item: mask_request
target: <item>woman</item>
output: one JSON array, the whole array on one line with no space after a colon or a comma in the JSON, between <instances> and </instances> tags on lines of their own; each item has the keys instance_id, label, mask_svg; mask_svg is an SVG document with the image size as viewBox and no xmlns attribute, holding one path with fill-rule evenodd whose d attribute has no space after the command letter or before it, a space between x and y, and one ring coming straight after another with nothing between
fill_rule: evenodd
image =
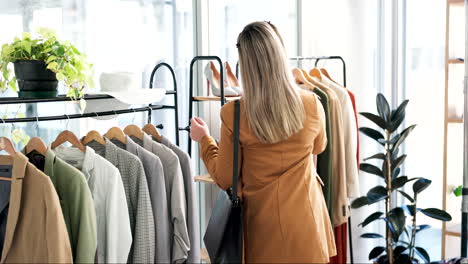
<instances>
[{"instance_id":1,"label":"woman","mask_svg":"<svg viewBox=\"0 0 468 264\"><path fill-rule=\"evenodd\" d=\"M312 155L321 153L326 147L325 121L323 108L315 95L306 91L300 91L292 81L282 40L275 27L268 22L255 22L246 26L239 36L237 43L244 95L240 101L241 115L240 125L241 165L240 176L242 196L244 207L244 230L245 260L248 264L252 262L269 263L279 262L284 263L300 262L305 263L327 263L336 252L332 229L321 189L321 182L315 170ZM191 138L201 144L201 155L210 174L221 189L228 189L232 186L233 134L234 104L230 101L221 110L222 125L219 146L210 135L208 127L200 118L192 118L191 123Z\"/></svg>"}]
</instances>

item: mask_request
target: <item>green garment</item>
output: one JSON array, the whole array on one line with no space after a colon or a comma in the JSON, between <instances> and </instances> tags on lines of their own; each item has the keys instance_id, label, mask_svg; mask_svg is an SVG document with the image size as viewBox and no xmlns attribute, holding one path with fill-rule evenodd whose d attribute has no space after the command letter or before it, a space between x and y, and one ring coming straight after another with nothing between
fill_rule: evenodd
<instances>
[{"instance_id":1,"label":"green garment","mask_svg":"<svg viewBox=\"0 0 468 264\"><path fill-rule=\"evenodd\" d=\"M331 147L333 143L331 132L330 121L329 104L328 97L324 91L316 87L315 87L313 91L319 98L325 112L326 124L327 146L323 152L317 156L317 172L322 180L324 184L323 191L325 198L331 221L333 222L331 218L332 218L332 162Z\"/></svg>"},{"instance_id":2,"label":"green garment","mask_svg":"<svg viewBox=\"0 0 468 264\"><path fill-rule=\"evenodd\" d=\"M74 263L94 263L97 246L97 238L95 209L92 195L85 177L81 172L58 157L48 148L45 158L44 169L44 173L49 176L57 192L60 202L70 240ZM39 168L37 159L29 157L31 162Z\"/></svg>"}]
</instances>

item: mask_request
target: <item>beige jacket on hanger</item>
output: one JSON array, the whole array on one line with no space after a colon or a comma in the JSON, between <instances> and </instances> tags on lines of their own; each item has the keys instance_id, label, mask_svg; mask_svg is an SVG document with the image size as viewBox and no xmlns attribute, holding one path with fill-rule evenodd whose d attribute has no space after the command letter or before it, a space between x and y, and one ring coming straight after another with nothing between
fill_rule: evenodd
<instances>
[{"instance_id":1,"label":"beige jacket on hanger","mask_svg":"<svg viewBox=\"0 0 468 264\"><path fill-rule=\"evenodd\" d=\"M32 165L24 155L18 152L13 156L0 156L0 164L5 165L13 165L9 211L7 221L5 240L0 263L72 263L73 259L68 234L58 196L52 183L49 177Z\"/></svg>"},{"instance_id":2,"label":"beige jacket on hanger","mask_svg":"<svg viewBox=\"0 0 468 264\"><path fill-rule=\"evenodd\" d=\"M342 113L344 144L345 142L346 178L347 194L348 198L355 198L359 197L359 174L357 166L357 159L356 155L357 151L357 131L356 120L351 100L348 93L345 88L330 80L324 75L322 75L322 83L335 91L336 94L342 107Z\"/></svg>"},{"instance_id":3,"label":"beige jacket on hanger","mask_svg":"<svg viewBox=\"0 0 468 264\"><path fill-rule=\"evenodd\" d=\"M348 221L349 214L346 181L347 183L346 165L345 148L343 124L342 107L339 99L336 93L329 87L321 83L314 79L311 82L322 90L327 94L329 101L329 105L331 125L331 132L333 140L332 149L333 174L332 175L332 188L333 192L332 197L333 204L332 215L333 225L338 226Z\"/></svg>"}]
</instances>

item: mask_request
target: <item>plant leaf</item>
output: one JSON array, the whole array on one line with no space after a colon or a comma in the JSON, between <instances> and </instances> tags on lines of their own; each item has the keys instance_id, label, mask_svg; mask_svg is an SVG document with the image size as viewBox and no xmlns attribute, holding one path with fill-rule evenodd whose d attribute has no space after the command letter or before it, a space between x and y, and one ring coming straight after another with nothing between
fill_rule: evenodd
<instances>
[{"instance_id":1,"label":"plant leaf","mask_svg":"<svg viewBox=\"0 0 468 264\"><path fill-rule=\"evenodd\" d=\"M367 158L364 159L364 161L366 161L372 159L379 159L384 160L386 157L384 153L379 153L377 154L376 154Z\"/></svg>"},{"instance_id":2,"label":"plant leaf","mask_svg":"<svg viewBox=\"0 0 468 264\"><path fill-rule=\"evenodd\" d=\"M407 199L412 203L414 203L414 199L409 195L405 192L400 190L397 191L400 193Z\"/></svg>"},{"instance_id":3,"label":"plant leaf","mask_svg":"<svg viewBox=\"0 0 468 264\"><path fill-rule=\"evenodd\" d=\"M383 119L379 116L375 115L371 113L365 112L361 112L360 114L368 119L373 122L381 128L384 129L388 128L387 127L387 125L384 119Z\"/></svg>"},{"instance_id":4,"label":"plant leaf","mask_svg":"<svg viewBox=\"0 0 468 264\"><path fill-rule=\"evenodd\" d=\"M369 260L372 260L376 258L382 254L385 250L385 248L380 246L378 246L371 250L371 252L369 254Z\"/></svg>"},{"instance_id":5,"label":"plant leaf","mask_svg":"<svg viewBox=\"0 0 468 264\"><path fill-rule=\"evenodd\" d=\"M463 186L461 185L460 185L454 189L453 192L456 197L458 197L462 195L462 190Z\"/></svg>"},{"instance_id":6,"label":"plant leaf","mask_svg":"<svg viewBox=\"0 0 468 264\"><path fill-rule=\"evenodd\" d=\"M363 196L361 197L360 197L354 200L351 204L351 208L356 209L364 206L365 205L369 205L367 196Z\"/></svg>"},{"instance_id":7,"label":"plant leaf","mask_svg":"<svg viewBox=\"0 0 468 264\"><path fill-rule=\"evenodd\" d=\"M367 163L361 163L360 166L360 170L361 170L368 173L376 175L382 178L384 178L383 172L377 167L371 164Z\"/></svg>"},{"instance_id":8,"label":"plant leaf","mask_svg":"<svg viewBox=\"0 0 468 264\"><path fill-rule=\"evenodd\" d=\"M408 179L407 176L403 176L396 178L392 180L391 185L391 189L394 190L398 189L398 188L402 187L406 184Z\"/></svg>"},{"instance_id":9,"label":"plant leaf","mask_svg":"<svg viewBox=\"0 0 468 264\"><path fill-rule=\"evenodd\" d=\"M392 172L392 179L394 179L399 175L401 170L399 169L401 168L397 168L396 170Z\"/></svg>"},{"instance_id":10,"label":"plant leaf","mask_svg":"<svg viewBox=\"0 0 468 264\"><path fill-rule=\"evenodd\" d=\"M405 205L403 208L412 216L414 216L416 212L416 209L414 205Z\"/></svg>"},{"instance_id":11,"label":"plant leaf","mask_svg":"<svg viewBox=\"0 0 468 264\"><path fill-rule=\"evenodd\" d=\"M376 99L377 109L380 117L388 123L390 120L390 108L388 103L386 99L383 94L379 93Z\"/></svg>"},{"instance_id":12,"label":"plant leaf","mask_svg":"<svg viewBox=\"0 0 468 264\"><path fill-rule=\"evenodd\" d=\"M398 128L401 124L403 121L405 117L405 110L409 100L406 100L402 103L401 103L395 111L392 111L391 118L390 117L391 124L389 127L389 132L391 133L398 129Z\"/></svg>"},{"instance_id":13,"label":"plant leaf","mask_svg":"<svg viewBox=\"0 0 468 264\"><path fill-rule=\"evenodd\" d=\"M416 232L419 232L430 228L431 226L426 224L424 225L420 225L416 227Z\"/></svg>"},{"instance_id":14,"label":"plant leaf","mask_svg":"<svg viewBox=\"0 0 468 264\"><path fill-rule=\"evenodd\" d=\"M366 127L362 127L358 130L367 136L375 140L381 144L379 140L382 139L384 139L384 136L378 131L371 128Z\"/></svg>"},{"instance_id":15,"label":"plant leaf","mask_svg":"<svg viewBox=\"0 0 468 264\"><path fill-rule=\"evenodd\" d=\"M379 211L380 212L376 212L368 216L363 222L358 225L359 226L365 227L366 226L370 223L378 219L383 215L384 215L384 213Z\"/></svg>"},{"instance_id":16,"label":"plant leaf","mask_svg":"<svg viewBox=\"0 0 468 264\"><path fill-rule=\"evenodd\" d=\"M415 252L426 262L424 263L429 263L430 261L430 257L426 250L423 248L419 247L415 247Z\"/></svg>"},{"instance_id":17,"label":"plant leaf","mask_svg":"<svg viewBox=\"0 0 468 264\"><path fill-rule=\"evenodd\" d=\"M400 254L396 259L394 263L403 264L413 264L413 262L411 260L410 256L407 254Z\"/></svg>"},{"instance_id":18,"label":"plant leaf","mask_svg":"<svg viewBox=\"0 0 468 264\"><path fill-rule=\"evenodd\" d=\"M404 155L403 155L392 161L392 172L402 164L405 160L407 156L405 153Z\"/></svg>"},{"instance_id":19,"label":"plant leaf","mask_svg":"<svg viewBox=\"0 0 468 264\"><path fill-rule=\"evenodd\" d=\"M360 236L363 238L385 238L381 235L376 233L365 233Z\"/></svg>"},{"instance_id":20,"label":"plant leaf","mask_svg":"<svg viewBox=\"0 0 468 264\"><path fill-rule=\"evenodd\" d=\"M400 245L400 246L395 247L393 251L394 255L397 256L401 255L403 252L407 250L407 247L403 246Z\"/></svg>"},{"instance_id":21,"label":"plant leaf","mask_svg":"<svg viewBox=\"0 0 468 264\"><path fill-rule=\"evenodd\" d=\"M403 209L399 207L396 207L389 211L387 219L388 219L388 224L393 234L393 241L398 242L399 237L403 231L405 227L406 220L406 216L404 213Z\"/></svg>"},{"instance_id":22,"label":"plant leaf","mask_svg":"<svg viewBox=\"0 0 468 264\"><path fill-rule=\"evenodd\" d=\"M419 178L413 185L413 190L415 194L416 195L423 191L424 190L430 185L432 181L428 179L423 178Z\"/></svg>"},{"instance_id":23,"label":"plant leaf","mask_svg":"<svg viewBox=\"0 0 468 264\"><path fill-rule=\"evenodd\" d=\"M372 204L382 200L386 198L388 196L387 193L387 189L384 187L379 185L369 190L367 194L368 202L368 204Z\"/></svg>"},{"instance_id":24,"label":"plant leaf","mask_svg":"<svg viewBox=\"0 0 468 264\"><path fill-rule=\"evenodd\" d=\"M395 144L392 149L392 152L398 148L403 142L411 132L416 126L417 125L412 125L410 126L404 130L399 134L400 136Z\"/></svg>"},{"instance_id":25,"label":"plant leaf","mask_svg":"<svg viewBox=\"0 0 468 264\"><path fill-rule=\"evenodd\" d=\"M425 208L427 209L422 209L421 212L427 216L432 217L430 218L436 219L442 221L451 221L452 219L451 215L444 211L436 208Z\"/></svg>"}]
</instances>

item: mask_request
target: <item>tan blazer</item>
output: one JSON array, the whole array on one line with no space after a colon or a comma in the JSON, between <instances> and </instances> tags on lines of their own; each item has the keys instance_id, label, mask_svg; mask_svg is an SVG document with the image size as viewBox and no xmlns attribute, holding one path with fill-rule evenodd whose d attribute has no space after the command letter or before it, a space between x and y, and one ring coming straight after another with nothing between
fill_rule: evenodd
<instances>
[{"instance_id":1,"label":"tan blazer","mask_svg":"<svg viewBox=\"0 0 468 264\"><path fill-rule=\"evenodd\" d=\"M24 155L18 152L15 156L0 156L0 164L5 165L13 165L10 201L4 246L0 263L72 263L72 255L67 231L58 197L50 179L33 165L28 160Z\"/></svg>"},{"instance_id":2,"label":"tan blazer","mask_svg":"<svg viewBox=\"0 0 468 264\"><path fill-rule=\"evenodd\" d=\"M244 208L244 229L245 263L328 263L330 257L336 254L333 232L321 187L321 181L314 166L312 155L321 153L325 149L327 142L325 127L325 112L314 94L306 91L300 91L306 113L306 118L303 129L284 141L273 144L262 144L249 128L243 109L244 103L241 99L240 141L241 147L241 183ZM234 103L225 104L221 111L222 126L219 146L211 137L204 137L201 142L201 153L208 170L215 181L221 188L226 189L232 186L233 140L233 123Z\"/></svg>"}]
</instances>

